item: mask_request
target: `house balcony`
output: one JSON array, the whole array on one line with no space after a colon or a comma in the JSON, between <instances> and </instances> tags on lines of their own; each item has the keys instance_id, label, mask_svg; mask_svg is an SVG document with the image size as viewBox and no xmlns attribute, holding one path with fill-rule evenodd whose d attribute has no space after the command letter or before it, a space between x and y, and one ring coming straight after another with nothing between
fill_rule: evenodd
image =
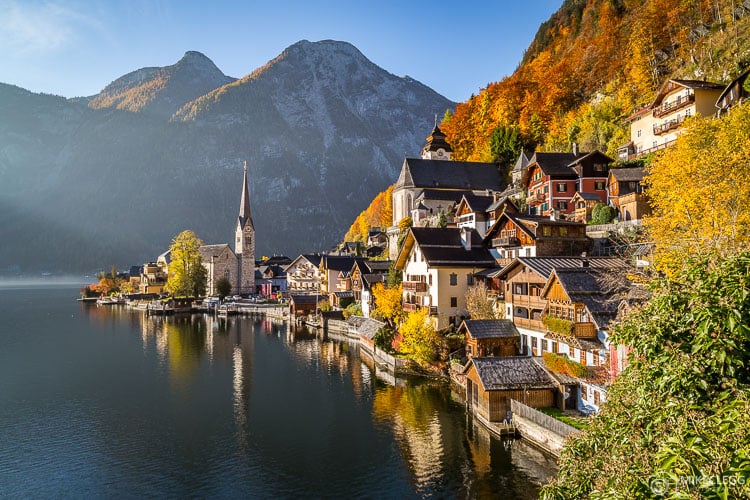
<instances>
[{"instance_id":1,"label":"house balcony","mask_svg":"<svg viewBox=\"0 0 750 500\"><path fill-rule=\"evenodd\" d=\"M676 99L672 101L663 104L657 108L653 112L653 116L657 118L670 114L691 105L695 102L695 94L691 94L687 96L680 96Z\"/></svg>"},{"instance_id":2,"label":"house balcony","mask_svg":"<svg viewBox=\"0 0 750 500\"><path fill-rule=\"evenodd\" d=\"M403 303L402 307L405 312L416 312L422 308L422 306L418 304L410 303Z\"/></svg>"},{"instance_id":3,"label":"house balcony","mask_svg":"<svg viewBox=\"0 0 750 500\"><path fill-rule=\"evenodd\" d=\"M573 327L573 334L578 338L596 338L598 333L598 332L594 324L590 322L586 323L575 323Z\"/></svg>"},{"instance_id":4,"label":"house balcony","mask_svg":"<svg viewBox=\"0 0 750 500\"><path fill-rule=\"evenodd\" d=\"M405 281L402 284L402 288L404 292L419 293L427 293L427 282Z\"/></svg>"},{"instance_id":5,"label":"house balcony","mask_svg":"<svg viewBox=\"0 0 750 500\"><path fill-rule=\"evenodd\" d=\"M545 300L537 296L521 295L513 294L512 299L512 304L514 307L517 306L524 307L531 310L544 310L547 304Z\"/></svg>"},{"instance_id":6,"label":"house balcony","mask_svg":"<svg viewBox=\"0 0 750 500\"><path fill-rule=\"evenodd\" d=\"M517 317L513 317L512 319L515 326L539 332L545 332L545 327L541 320L537 320Z\"/></svg>"},{"instance_id":7,"label":"house balcony","mask_svg":"<svg viewBox=\"0 0 750 500\"><path fill-rule=\"evenodd\" d=\"M504 237L500 237L492 239L492 247L497 248L516 247L521 246L520 241L517 237L513 236L506 236Z\"/></svg>"},{"instance_id":8,"label":"house balcony","mask_svg":"<svg viewBox=\"0 0 750 500\"><path fill-rule=\"evenodd\" d=\"M530 194L527 198L527 203L530 204L539 204L543 203L547 201L547 197L546 194L542 193L532 193L534 194Z\"/></svg>"},{"instance_id":9,"label":"house balcony","mask_svg":"<svg viewBox=\"0 0 750 500\"><path fill-rule=\"evenodd\" d=\"M680 117L668 121L661 124L657 124L653 125L653 131L654 135L661 135L675 129L679 128L686 118Z\"/></svg>"}]
</instances>

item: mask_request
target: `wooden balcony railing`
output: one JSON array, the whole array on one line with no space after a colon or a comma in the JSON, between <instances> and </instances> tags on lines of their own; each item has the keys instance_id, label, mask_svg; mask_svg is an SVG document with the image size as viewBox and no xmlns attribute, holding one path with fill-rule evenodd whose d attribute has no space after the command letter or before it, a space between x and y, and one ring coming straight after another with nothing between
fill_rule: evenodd
<instances>
[{"instance_id":1,"label":"wooden balcony railing","mask_svg":"<svg viewBox=\"0 0 750 500\"><path fill-rule=\"evenodd\" d=\"M684 117L680 117L668 121L661 124L653 124L653 131L654 135L661 135L671 130L678 128L684 121Z\"/></svg>"},{"instance_id":2,"label":"wooden balcony railing","mask_svg":"<svg viewBox=\"0 0 750 500\"><path fill-rule=\"evenodd\" d=\"M404 303L402 306L404 311L407 312L415 312L419 310L422 306L418 304L408 303Z\"/></svg>"},{"instance_id":3,"label":"wooden balcony railing","mask_svg":"<svg viewBox=\"0 0 750 500\"><path fill-rule=\"evenodd\" d=\"M536 320L517 317L513 317L512 319L515 326L525 328L536 331L541 332L545 332L545 327L541 320Z\"/></svg>"},{"instance_id":4,"label":"wooden balcony railing","mask_svg":"<svg viewBox=\"0 0 750 500\"><path fill-rule=\"evenodd\" d=\"M573 329L573 333L576 337L583 338L596 338L598 333L596 328L594 324L589 322L590 323L575 323Z\"/></svg>"},{"instance_id":5,"label":"wooden balcony railing","mask_svg":"<svg viewBox=\"0 0 750 500\"><path fill-rule=\"evenodd\" d=\"M403 281L402 284L402 288L404 292L421 293L427 293L427 282L407 281Z\"/></svg>"},{"instance_id":6,"label":"wooden balcony railing","mask_svg":"<svg viewBox=\"0 0 750 500\"><path fill-rule=\"evenodd\" d=\"M543 193L532 193L534 194L530 194L527 198L527 203L542 203L546 201L547 200L547 196Z\"/></svg>"},{"instance_id":7,"label":"wooden balcony railing","mask_svg":"<svg viewBox=\"0 0 750 500\"><path fill-rule=\"evenodd\" d=\"M492 245L494 248L503 247L513 247L520 246L520 240L516 237L507 236L505 237L494 238L492 241Z\"/></svg>"},{"instance_id":8,"label":"wooden balcony railing","mask_svg":"<svg viewBox=\"0 0 750 500\"><path fill-rule=\"evenodd\" d=\"M543 310L546 306L546 301L538 296L521 295L513 294L512 298L512 302L513 306L518 306L525 307L529 309L534 309Z\"/></svg>"},{"instance_id":9,"label":"wooden balcony railing","mask_svg":"<svg viewBox=\"0 0 750 500\"><path fill-rule=\"evenodd\" d=\"M695 94L691 94L687 96L680 96L673 100L665 103L660 106L654 110L653 115L654 117L658 118L663 116L674 112L690 105L695 102Z\"/></svg>"}]
</instances>

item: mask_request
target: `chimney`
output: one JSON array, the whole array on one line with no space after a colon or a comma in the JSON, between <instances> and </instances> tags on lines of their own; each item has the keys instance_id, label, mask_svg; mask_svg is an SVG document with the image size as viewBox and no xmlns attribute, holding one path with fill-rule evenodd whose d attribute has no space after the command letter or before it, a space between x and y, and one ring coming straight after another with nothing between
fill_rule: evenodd
<instances>
[{"instance_id":1,"label":"chimney","mask_svg":"<svg viewBox=\"0 0 750 500\"><path fill-rule=\"evenodd\" d=\"M590 265L586 252L582 252L581 257L581 267L584 268L588 268Z\"/></svg>"},{"instance_id":2,"label":"chimney","mask_svg":"<svg viewBox=\"0 0 750 500\"><path fill-rule=\"evenodd\" d=\"M572 152L574 156L577 156L578 154L578 146L576 142L573 142L572 145Z\"/></svg>"},{"instance_id":3,"label":"chimney","mask_svg":"<svg viewBox=\"0 0 750 500\"><path fill-rule=\"evenodd\" d=\"M471 229L469 228L464 227L462 228L461 229L461 240L465 250L469 251L470 249L471 251Z\"/></svg>"}]
</instances>

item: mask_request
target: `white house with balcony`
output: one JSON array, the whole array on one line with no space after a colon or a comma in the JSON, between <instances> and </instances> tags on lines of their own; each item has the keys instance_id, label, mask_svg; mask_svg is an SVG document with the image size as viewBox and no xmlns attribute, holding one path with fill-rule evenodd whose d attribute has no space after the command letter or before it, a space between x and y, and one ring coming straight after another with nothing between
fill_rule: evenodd
<instances>
[{"instance_id":1,"label":"white house with balcony","mask_svg":"<svg viewBox=\"0 0 750 500\"><path fill-rule=\"evenodd\" d=\"M629 143L618 148L618 157L622 160L632 159L669 146L675 141L685 120L694 116L710 116L716 113L715 103L726 86L706 81L673 79L665 82L659 90L653 102L629 116L625 123L630 125L631 138Z\"/></svg>"},{"instance_id":2,"label":"white house with balcony","mask_svg":"<svg viewBox=\"0 0 750 500\"><path fill-rule=\"evenodd\" d=\"M410 312L424 308L428 308L432 323L438 329L443 329L452 324L457 325L469 315L466 306L466 293L469 287L473 285L475 273L495 266L495 260L483 245L478 233L474 229L411 227L396 261L396 269L402 271L403 305L405 311Z\"/></svg>"}]
</instances>

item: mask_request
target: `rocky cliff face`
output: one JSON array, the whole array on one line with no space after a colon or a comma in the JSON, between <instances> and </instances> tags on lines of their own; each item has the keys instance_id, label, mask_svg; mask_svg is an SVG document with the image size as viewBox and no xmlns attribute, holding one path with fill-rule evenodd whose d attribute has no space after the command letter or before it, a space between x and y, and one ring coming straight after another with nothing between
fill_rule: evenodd
<instances>
[{"instance_id":1,"label":"rocky cliff face","mask_svg":"<svg viewBox=\"0 0 750 500\"><path fill-rule=\"evenodd\" d=\"M0 274L39 270L62 271L135 264L155 258L181 229L191 228L208 243L231 242L240 196L243 161L248 161L258 255L283 252L291 255L325 249L339 240L351 221L377 193L394 181L405 153L416 156L433 124L434 116L454 104L413 79L394 76L370 62L351 44L332 41L313 42L301 41L261 68L238 81L225 76L203 55L189 51L179 63L165 68L145 68L121 77L88 102L35 94L0 84L0 234L8 235L0 249Z\"/></svg>"}]
</instances>

